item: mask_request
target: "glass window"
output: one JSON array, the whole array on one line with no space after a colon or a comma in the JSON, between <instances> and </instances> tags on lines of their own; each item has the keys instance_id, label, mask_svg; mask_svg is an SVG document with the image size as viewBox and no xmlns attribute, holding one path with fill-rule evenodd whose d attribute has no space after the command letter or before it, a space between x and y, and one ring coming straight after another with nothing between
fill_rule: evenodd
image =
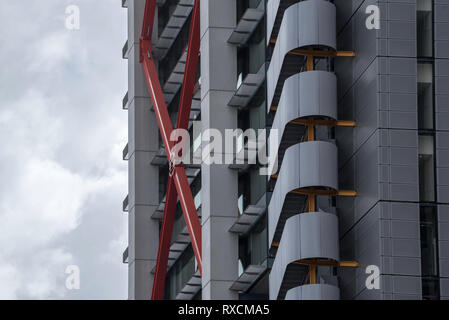
<instances>
[{"instance_id":1,"label":"glass window","mask_svg":"<svg viewBox=\"0 0 449 320\"><path fill-rule=\"evenodd\" d=\"M433 17L432 0L417 0L416 6L417 8L417 53L418 57L429 57L433 56Z\"/></svg>"},{"instance_id":2,"label":"glass window","mask_svg":"<svg viewBox=\"0 0 449 320\"><path fill-rule=\"evenodd\" d=\"M166 283L165 287L166 289L164 293L165 299L174 300L178 294L192 277L196 271L196 267L195 258L193 250L190 245L181 255L174 265L172 267L167 274Z\"/></svg>"},{"instance_id":3,"label":"glass window","mask_svg":"<svg viewBox=\"0 0 449 320\"><path fill-rule=\"evenodd\" d=\"M433 96L433 64L429 63L418 63L418 89L418 128L430 130L434 128L434 112L433 103L434 105Z\"/></svg>"},{"instance_id":4,"label":"glass window","mask_svg":"<svg viewBox=\"0 0 449 320\"><path fill-rule=\"evenodd\" d=\"M257 224L250 234L249 238L250 245L251 264L255 265L259 265L263 263L267 259L268 253L268 244L267 221L267 216L265 215Z\"/></svg>"},{"instance_id":5,"label":"glass window","mask_svg":"<svg viewBox=\"0 0 449 320\"><path fill-rule=\"evenodd\" d=\"M184 52L188 44L192 15L190 15L182 27L175 40L168 51L165 56L158 65L159 76L160 76L161 85L165 85L166 82L176 66L180 58Z\"/></svg>"},{"instance_id":6,"label":"glass window","mask_svg":"<svg viewBox=\"0 0 449 320\"><path fill-rule=\"evenodd\" d=\"M266 51L265 32L264 23L260 23L251 38L249 42L249 48L248 46L250 60L248 61L249 65L249 73L257 73L261 67L265 62L265 51Z\"/></svg>"},{"instance_id":7,"label":"glass window","mask_svg":"<svg viewBox=\"0 0 449 320\"><path fill-rule=\"evenodd\" d=\"M195 206L197 210L201 207L202 203L201 196L201 190L195 195L194 200Z\"/></svg>"},{"instance_id":8,"label":"glass window","mask_svg":"<svg viewBox=\"0 0 449 320\"><path fill-rule=\"evenodd\" d=\"M162 202L166 194L167 189L168 173L168 167L164 166L164 167L159 168L159 203Z\"/></svg>"},{"instance_id":9,"label":"glass window","mask_svg":"<svg viewBox=\"0 0 449 320\"><path fill-rule=\"evenodd\" d=\"M429 202L435 201L435 173L434 150L434 137L430 135L420 135L419 138L419 179L420 197L420 201Z\"/></svg>"},{"instance_id":10,"label":"glass window","mask_svg":"<svg viewBox=\"0 0 449 320\"><path fill-rule=\"evenodd\" d=\"M250 265L260 265L267 259L268 255L268 240L267 219L266 215L260 219L248 235L239 239L239 274L243 273L244 270Z\"/></svg>"},{"instance_id":11,"label":"glass window","mask_svg":"<svg viewBox=\"0 0 449 320\"><path fill-rule=\"evenodd\" d=\"M438 300L440 299L439 290L439 281L436 279L423 279L422 284L422 299L425 300Z\"/></svg>"},{"instance_id":12,"label":"glass window","mask_svg":"<svg viewBox=\"0 0 449 320\"><path fill-rule=\"evenodd\" d=\"M438 277L438 250L437 225L437 221L436 206L422 206L420 209L420 225L421 253L422 275L424 277Z\"/></svg>"}]
</instances>

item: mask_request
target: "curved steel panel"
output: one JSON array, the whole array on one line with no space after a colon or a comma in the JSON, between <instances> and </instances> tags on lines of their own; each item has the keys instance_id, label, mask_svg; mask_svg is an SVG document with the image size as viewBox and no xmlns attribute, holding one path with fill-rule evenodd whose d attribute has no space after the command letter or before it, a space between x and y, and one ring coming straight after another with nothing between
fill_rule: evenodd
<instances>
[{"instance_id":1,"label":"curved steel panel","mask_svg":"<svg viewBox=\"0 0 449 320\"><path fill-rule=\"evenodd\" d=\"M285 300L340 300L340 292L339 288L333 285L325 284L314 284L308 285L300 286L290 289L285 296Z\"/></svg>"},{"instance_id":2,"label":"curved steel panel","mask_svg":"<svg viewBox=\"0 0 449 320\"><path fill-rule=\"evenodd\" d=\"M266 13L267 17L267 42L269 42L276 19L280 5L281 0L268 0L267 5Z\"/></svg>"},{"instance_id":3,"label":"curved steel panel","mask_svg":"<svg viewBox=\"0 0 449 320\"><path fill-rule=\"evenodd\" d=\"M288 219L285 226L270 276L270 297L277 298L281 289L285 282L285 276L289 271L288 269L290 264L299 260L318 258L330 259L337 261L339 260L338 216L323 212L312 212L299 214Z\"/></svg>"},{"instance_id":4,"label":"curved steel panel","mask_svg":"<svg viewBox=\"0 0 449 320\"><path fill-rule=\"evenodd\" d=\"M316 187L324 187L336 190L338 189L338 167L337 148L335 144L325 141L312 141L297 144L287 149L277 181L268 207L269 213L269 240L271 245L274 238L274 234L279 231L279 221L283 211L284 206L288 201L286 197L288 193L299 188Z\"/></svg>"},{"instance_id":5,"label":"curved steel panel","mask_svg":"<svg viewBox=\"0 0 449 320\"><path fill-rule=\"evenodd\" d=\"M310 71L293 75L285 81L278 108L273 123L272 129L278 130L278 141L274 148L275 153L277 154L282 143L285 128L289 122L299 118L315 117L337 119L337 78L334 73L323 71ZM275 163L270 163L268 167L272 168ZM276 158L270 156L270 160Z\"/></svg>"},{"instance_id":6,"label":"curved steel panel","mask_svg":"<svg viewBox=\"0 0 449 320\"><path fill-rule=\"evenodd\" d=\"M324 46L336 50L336 10L335 5L327 1L321 0L310 0L300 2L289 7L285 12L269 68L267 74L267 86L269 107L271 106L280 75L284 64L285 57L289 51L299 48L310 46Z\"/></svg>"}]
</instances>

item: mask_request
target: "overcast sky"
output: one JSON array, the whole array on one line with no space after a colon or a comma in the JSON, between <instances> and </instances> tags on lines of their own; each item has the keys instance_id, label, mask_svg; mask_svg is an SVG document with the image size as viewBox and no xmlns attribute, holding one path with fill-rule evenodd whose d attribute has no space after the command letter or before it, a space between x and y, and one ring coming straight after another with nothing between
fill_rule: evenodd
<instances>
[{"instance_id":1,"label":"overcast sky","mask_svg":"<svg viewBox=\"0 0 449 320\"><path fill-rule=\"evenodd\" d=\"M127 245L127 217L121 211L121 203L127 193L127 165L121 159L121 153L127 141L127 113L121 109L121 100L127 88L126 61L121 59L121 50L126 38L126 10L121 7L121 0L43 0L39 1L21 0L2 0L0 4L0 196L0 299L127 299L127 267L121 263L121 256ZM71 31L65 28L66 7L72 4L80 6L81 30ZM69 264L79 266L81 273L80 291L66 290L66 268Z\"/></svg>"}]
</instances>

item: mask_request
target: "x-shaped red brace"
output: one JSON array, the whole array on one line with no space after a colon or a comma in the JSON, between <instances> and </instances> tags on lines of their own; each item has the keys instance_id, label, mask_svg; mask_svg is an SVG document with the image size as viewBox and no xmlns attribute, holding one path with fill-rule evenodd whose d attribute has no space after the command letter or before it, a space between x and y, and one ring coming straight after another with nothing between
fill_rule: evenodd
<instances>
[{"instance_id":1,"label":"x-shaped red brace","mask_svg":"<svg viewBox=\"0 0 449 320\"><path fill-rule=\"evenodd\" d=\"M178 195L184 216L200 273L202 273L201 226L189 183L185 171L184 165L175 160L172 151L176 143L170 140L173 129L171 122L152 53L151 37L153 32L153 27L157 0L146 0L145 10L140 45L140 61L142 65L165 149L167 158L171 167L167 190L157 261L152 292L152 300L163 300L166 274L177 202ZM198 64L200 47L200 0L195 0L188 45L187 57L177 122L177 129L187 129L189 120Z\"/></svg>"}]
</instances>

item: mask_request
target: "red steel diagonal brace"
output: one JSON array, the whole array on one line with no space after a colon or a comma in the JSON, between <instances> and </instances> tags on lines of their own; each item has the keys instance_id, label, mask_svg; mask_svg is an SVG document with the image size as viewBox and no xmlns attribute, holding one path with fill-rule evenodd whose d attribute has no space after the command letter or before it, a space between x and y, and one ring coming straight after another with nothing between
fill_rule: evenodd
<instances>
[{"instance_id":1,"label":"red steel diagonal brace","mask_svg":"<svg viewBox=\"0 0 449 320\"><path fill-rule=\"evenodd\" d=\"M182 163L173 167L169 178L158 252L158 256L152 294L152 300L158 300L163 298L169 251L172 235L177 198L176 192L179 196L180 202L188 229L200 273L202 273L201 244L201 226L183 164ZM169 139L173 130L158 77L157 70L151 52L151 37L156 7L156 0L147 0L145 8L140 47L140 59L143 67L164 145L169 163L174 163L172 152L175 143ZM187 129L190 114L198 63L198 58L200 47L200 0L195 0L191 27L190 31L185 74L181 94L177 125L177 129Z\"/></svg>"}]
</instances>

